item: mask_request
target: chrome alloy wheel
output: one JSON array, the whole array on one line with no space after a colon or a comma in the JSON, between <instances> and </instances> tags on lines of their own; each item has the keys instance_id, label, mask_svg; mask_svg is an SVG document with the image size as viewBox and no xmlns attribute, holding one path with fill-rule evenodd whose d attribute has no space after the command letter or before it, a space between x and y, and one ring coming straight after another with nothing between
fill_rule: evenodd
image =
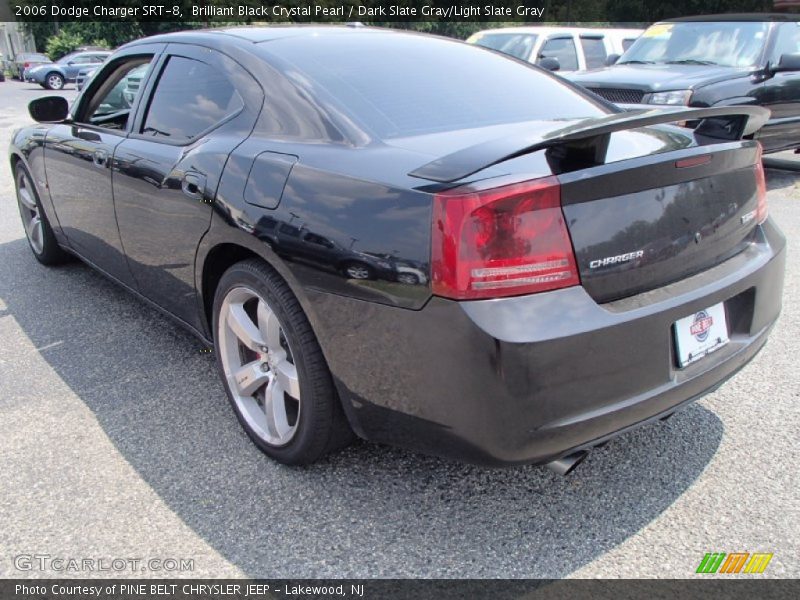
<instances>
[{"instance_id":1,"label":"chrome alloy wheel","mask_svg":"<svg viewBox=\"0 0 800 600\"><path fill-rule=\"evenodd\" d=\"M56 74L52 74L47 76L47 82L49 89L56 90L61 90L64 86L64 81L62 77Z\"/></svg>"},{"instance_id":2,"label":"chrome alloy wheel","mask_svg":"<svg viewBox=\"0 0 800 600\"><path fill-rule=\"evenodd\" d=\"M44 245L44 233L42 220L31 182L24 172L20 170L17 176L17 198L21 216L26 235L32 248L37 255L42 253Z\"/></svg>"},{"instance_id":3,"label":"chrome alloy wheel","mask_svg":"<svg viewBox=\"0 0 800 600\"><path fill-rule=\"evenodd\" d=\"M278 317L263 297L249 287L235 287L223 298L218 321L218 346L224 375L240 414L259 438L272 446L283 446L289 443L296 433L302 404L299 377L287 339Z\"/></svg>"}]
</instances>

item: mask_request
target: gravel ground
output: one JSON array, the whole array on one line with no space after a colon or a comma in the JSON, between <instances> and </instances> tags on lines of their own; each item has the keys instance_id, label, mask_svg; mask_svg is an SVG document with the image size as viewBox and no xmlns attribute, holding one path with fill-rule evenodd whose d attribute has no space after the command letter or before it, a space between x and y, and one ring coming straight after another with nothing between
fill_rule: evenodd
<instances>
[{"instance_id":1,"label":"gravel ground","mask_svg":"<svg viewBox=\"0 0 800 600\"><path fill-rule=\"evenodd\" d=\"M195 339L80 263L50 270L37 264L26 246L14 199L13 182L7 167L0 170L0 395L0 577L55 576L58 572L16 570L12 556L35 553L68 558L193 558L195 576L322 577L690 577L705 552L766 551L775 555L764 576L800 577L800 510L797 503L800 378L797 367L800 315L797 241L800 237L800 175L787 170L769 169L770 211L790 240L783 315L764 351L727 385L666 422L648 426L610 442L566 479L536 467L488 471L362 442L308 469L289 469L270 462L252 446L234 420L209 356ZM0 82L0 148L7 148L11 129L28 121L26 102L43 91L25 83ZM163 576L164 572L136 572L131 574Z\"/></svg>"}]
</instances>

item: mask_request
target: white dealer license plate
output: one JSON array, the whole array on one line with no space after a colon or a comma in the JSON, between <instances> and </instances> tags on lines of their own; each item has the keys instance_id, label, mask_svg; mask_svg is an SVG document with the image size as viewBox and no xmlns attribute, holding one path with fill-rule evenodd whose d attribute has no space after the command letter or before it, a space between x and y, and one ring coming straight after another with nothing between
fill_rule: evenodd
<instances>
[{"instance_id":1,"label":"white dealer license plate","mask_svg":"<svg viewBox=\"0 0 800 600\"><path fill-rule=\"evenodd\" d=\"M719 349L729 342L725 311L723 303L719 303L707 309L701 310L675 322L674 328L679 366L684 367Z\"/></svg>"}]
</instances>

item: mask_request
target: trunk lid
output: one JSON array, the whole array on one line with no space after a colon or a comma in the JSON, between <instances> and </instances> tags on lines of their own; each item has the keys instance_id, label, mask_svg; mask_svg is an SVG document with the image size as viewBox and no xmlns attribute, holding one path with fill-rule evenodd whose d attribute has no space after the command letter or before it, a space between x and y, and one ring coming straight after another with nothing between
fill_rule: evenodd
<instances>
[{"instance_id":1,"label":"trunk lid","mask_svg":"<svg viewBox=\"0 0 800 600\"><path fill-rule=\"evenodd\" d=\"M753 142L737 142L646 157L561 175L563 212L573 244L582 285L597 302L607 302L662 286L712 267L743 250L752 241L757 223L758 186L755 166L758 159L758 146Z\"/></svg>"}]
</instances>

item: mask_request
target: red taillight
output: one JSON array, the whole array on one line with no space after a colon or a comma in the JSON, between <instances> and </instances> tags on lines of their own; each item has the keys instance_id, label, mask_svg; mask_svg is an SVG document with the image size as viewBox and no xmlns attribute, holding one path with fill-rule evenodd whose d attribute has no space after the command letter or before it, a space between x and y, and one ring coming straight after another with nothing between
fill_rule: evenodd
<instances>
[{"instance_id":1,"label":"red taillight","mask_svg":"<svg viewBox=\"0 0 800 600\"><path fill-rule=\"evenodd\" d=\"M760 144L758 146L757 158L755 167L755 171L757 187L757 205L756 220L758 224L762 223L766 220L768 215L767 196L767 190L765 176L762 159L762 148Z\"/></svg>"},{"instance_id":2,"label":"red taillight","mask_svg":"<svg viewBox=\"0 0 800 600\"><path fill-rule=\"evenodd\" d=\"M24 64L23 62L23 67L26 68L27 68L31 65L30 64L29 62L25 62Z\"/></svg>"},{"instance_id":3,"label":"red taillight","mask_svg":"<svg viewBox=\"0 0 800 600\"><path fill-rule=\"evenodd\" d=\"M432 244L432 290L436 295L456 299L475 299L525 294L567 287L580 284L576 263L560 204L560 184L554 176L483 191L455 191L438 194L434 198Z\"/></svg>"}]
</instances>

